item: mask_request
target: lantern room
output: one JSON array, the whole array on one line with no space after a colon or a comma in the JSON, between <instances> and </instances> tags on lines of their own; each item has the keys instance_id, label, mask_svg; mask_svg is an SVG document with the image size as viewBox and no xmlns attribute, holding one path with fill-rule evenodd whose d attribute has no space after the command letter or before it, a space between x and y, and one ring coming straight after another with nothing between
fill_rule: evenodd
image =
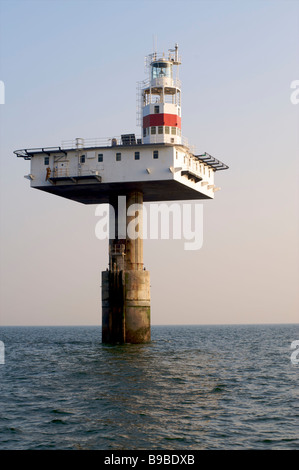
<instances>
[{"instance_id":1,"label":"lantern room","mask_svg":"<svg viewBox=\"0 0 299 470\"><path fill-rule=\"evenodd\" d=\"M170 61L162 60L158 60L160 61L153 62L151 65L151 79L168 78L172 79L172 75L173 73L172 68L172 64Z\"/></svg>"}]
</instances>

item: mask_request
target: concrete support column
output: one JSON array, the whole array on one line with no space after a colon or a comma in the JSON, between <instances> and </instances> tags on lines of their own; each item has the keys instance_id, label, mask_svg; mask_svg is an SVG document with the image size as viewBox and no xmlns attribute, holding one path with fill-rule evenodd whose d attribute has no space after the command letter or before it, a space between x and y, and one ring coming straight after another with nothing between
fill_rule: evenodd
<instances>
[{"instance_id":1,"label":"concrete support column","mask_svg":"<svg viewBox=\"0 0 299 470\"><path fill-rule=\"evenodd\" d=\"M111 216L111 227L109 245L109 270L102 272L102 341L106 343L144 343L150 341L150 281L149 272L143 269L143 240L142 235L143 213L143 196L141 192L134 191L123 197L113 197L110 201L111 215L115 215L115 223L113 228Z\"/></svg>"},{"instance_id":2,"label":"concrete support column","mask_svg":"<svg viewBox=\"0 0 299 470\"><path fill-rule=\"evenodd\" d=\"M126 221L127 228L126 249L126 270L143 270L143 194L136 191L129 194L126 199L126 208L127 212Z\"/></svg>"}]
</instances>

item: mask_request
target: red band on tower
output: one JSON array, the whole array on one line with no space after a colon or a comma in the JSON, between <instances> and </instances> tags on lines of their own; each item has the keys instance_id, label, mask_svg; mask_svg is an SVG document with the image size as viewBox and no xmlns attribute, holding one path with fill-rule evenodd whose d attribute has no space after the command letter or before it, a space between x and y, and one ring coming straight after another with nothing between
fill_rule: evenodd
<instances>
[{"instance_id":1,"label":"red band on tower","mask_svg":"<svg viewBox=\"0 0 299 470\"><path fill-rule=\"evenodd\" d=\"M178 115L161 113L162 114L151 114L143 117L143 128L145 128L153 126L168 126L181 128L181 119Z\"/></svg>"}]
</instances>

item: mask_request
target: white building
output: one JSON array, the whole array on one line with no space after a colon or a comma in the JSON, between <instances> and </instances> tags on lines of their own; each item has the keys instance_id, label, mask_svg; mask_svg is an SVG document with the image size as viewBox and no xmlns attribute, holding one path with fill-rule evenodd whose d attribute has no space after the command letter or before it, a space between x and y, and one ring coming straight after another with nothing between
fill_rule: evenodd
<instances>
[{"instance_id":1,"label":"white building","mask_svg":"<svg viewBox=\"0 0 299 470\"><path fill-rule=\"evenodd\" d=\"M73 141L65 141L59 147L24 149L13 152L18 156L31 161L30 173L26 176L30 181L31 187L87 204L108 203L111 195L128 193L135 190L141 191L145 202L167 200L186 200L212 198L217 190L214 179L216 171L228 168L227 166L208 154L194 155L181 134L181 88L179 80L175 75L174 68L178 69L181 62L176 45L174 50L170 51L167 57L154 53L147 57L148 78L138 84L138 107L137 114L141 127L141 138L137 138L133 133L107 139L86 140L78 138Z\"/></svg>"}]
</instances>

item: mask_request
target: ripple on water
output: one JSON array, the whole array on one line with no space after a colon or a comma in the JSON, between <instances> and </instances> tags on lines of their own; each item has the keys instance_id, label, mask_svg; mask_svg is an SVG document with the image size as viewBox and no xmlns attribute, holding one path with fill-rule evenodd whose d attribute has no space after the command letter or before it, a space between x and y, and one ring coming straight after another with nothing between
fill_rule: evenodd
<instances>
[{"instance_id":1,"label":"ripple on water","mask_svg":"<svg viewBox=\"0 0 299 470\"><path fill-rule=\"evenodd\" d=\"M179 449L229 449L237 448L294 449L299 447L299 440L296 434L298 368L291 364L290 358L285 352L290 347L290 338L299 337L298 326L278 326L152 327L153 342L146 345L105 346L100 343L101 333L99 328L87 327L67 328L1 328L1 334L6 346L7 363L1 369L1 411L0 446L5 449Z\"/></svg>"}]
</instances>

